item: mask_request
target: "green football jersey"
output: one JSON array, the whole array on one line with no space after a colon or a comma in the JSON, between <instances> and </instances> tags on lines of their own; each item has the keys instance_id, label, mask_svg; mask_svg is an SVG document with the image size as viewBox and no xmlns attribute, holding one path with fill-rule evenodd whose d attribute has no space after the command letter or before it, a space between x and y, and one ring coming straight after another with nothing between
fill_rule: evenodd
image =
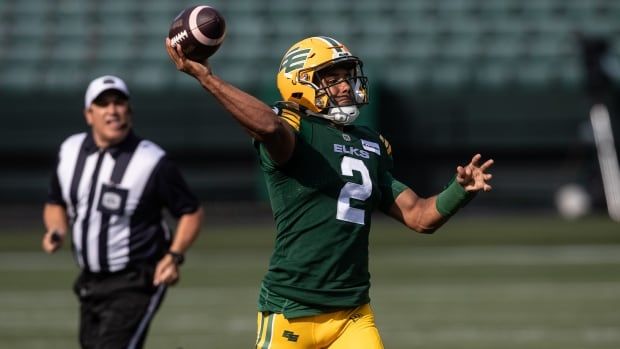
<instances>
[{"instance_id":1,"label":"green football jersey","mask_svg":"<svg viewBox=\"0 0 620 349\"><path fill-rule=\"evenodd\" d=\"M301 116L299 111L288 108L277 108L279 115L296 129L296 145L291 159L282 166L276 166L262 144L256 144L259 150L261 167L264 173L277 231L274 251L260 291L259 310L283 313L288 318L312 315L341 308L355 307L369 302L370 275L368 268L368 245L372 211L376 209L387 211L397 197L406 187L391 176L392 161L390 145L379 134L369 128L350 125L339 128L324 119L307 115Z\"/></svg>"}]
</instances>

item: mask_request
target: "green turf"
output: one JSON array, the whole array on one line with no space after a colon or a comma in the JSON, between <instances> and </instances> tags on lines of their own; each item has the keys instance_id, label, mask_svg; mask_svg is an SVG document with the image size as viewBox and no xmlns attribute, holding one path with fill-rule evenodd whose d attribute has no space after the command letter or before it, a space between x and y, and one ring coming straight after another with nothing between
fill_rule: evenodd
<instances>
[{"instance_id":1,"label":"green turf","mask_svg":"<svg viewBox=\"0 0 620 349\"><path fill-rule=\"evenodd\" d=\"M620 349L620 225L602 217L570 222L545 217L511 216L507 217L456 218L434 235L426 236L410 232L398 225L381 220L374 226L371 244L372 302L386 348L446 349L450 348L471 349L501 348L506 349ZM258 284L267 265L273 238L270 226L253 227L246 225L212 227L208 226L188 256L180 284L171 290L151 329L146 348L251 348L255 338L255 307ZM51 257L39 251L39 235L32 230L0 233L0 347L16 349L47 348L76 348L77 304L69 289L77 270L67 249Z\"/></svg>"}]
</instances>

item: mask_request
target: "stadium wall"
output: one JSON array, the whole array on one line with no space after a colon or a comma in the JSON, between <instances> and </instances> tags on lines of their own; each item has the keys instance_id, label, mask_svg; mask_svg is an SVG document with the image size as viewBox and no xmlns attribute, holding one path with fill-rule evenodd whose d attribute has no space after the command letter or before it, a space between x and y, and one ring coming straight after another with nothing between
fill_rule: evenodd
<instances>
[{"instance_id":1,"label":"stadium wall","mask_svg":"<svg viewBox=\"0 0 620 349\"><path fill-rule=\"evenodd\" d=\"M452 174L456 165L464 163L477 151L496 160L494 185L495 191L485 199L488 204L521 207L535 205L547 207L553 204L553 193L560 185L577 180L594 167L592 145L579 134L587 124L588 101L580 89L553 86L539 89L511 87L491 88L436 89L422 86L396 89L387 85L377 84L372 87L372 103L362 114L367 123L378 128L391 142L395 151L396 162L395 175L425 196L438 191ZM162 145L185 172L191 185L205 201L255 201L265 199L260 183L261 178L250 139L213 99L197 87L192 90L162 91L133 91L134 116L137 133ZM67 135L87 129L82 117L82 91L61 91L3 94L0 103L6 118L0 133L0 157L5 165L2 175L0 200L4 203L44 200L49 174L54 164L57 147ZM274 98L274 91L255 86L246 90L262 97L267 103Z\"/></svg>"}]
</instances>

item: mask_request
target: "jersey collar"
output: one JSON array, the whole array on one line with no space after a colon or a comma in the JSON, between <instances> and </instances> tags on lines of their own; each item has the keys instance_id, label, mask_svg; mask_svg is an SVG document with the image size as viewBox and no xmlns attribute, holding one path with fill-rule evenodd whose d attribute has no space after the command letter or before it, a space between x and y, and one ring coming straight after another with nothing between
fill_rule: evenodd
<instances>
[{"instance_id":1,"label":"jersey collar","mask_svg":"<svg viewBox=\"0 0 620 349\"><path fill-rule=\"evenodd\" d=\"M127 136L124 140L117 144L107 148L103 150L107 152L114 158L117 158L119 154L125 151L132 151L141 140L131 129ZM84 150L87 154L91 154L96 152L100 150L97 146L92 135L93 134L89 132L84 142Z\"/></svg>"}]
</instances>

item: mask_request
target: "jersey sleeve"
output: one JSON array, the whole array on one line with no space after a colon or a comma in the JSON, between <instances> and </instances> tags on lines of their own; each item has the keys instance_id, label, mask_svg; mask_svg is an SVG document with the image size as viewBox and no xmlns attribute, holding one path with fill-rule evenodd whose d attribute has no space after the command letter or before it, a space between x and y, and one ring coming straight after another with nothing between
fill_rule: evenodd
<instances>
[{"instance_id":1,"label":"jersey sleeve","mask_svg":"<svg viewBox=\"0 0 620 349\"><path fill-rule=\"evenodd\" d=\"M157 193L160 199L174 217L178 218L183 215L195 212L200 206L199 201L190 189L177 166L166 157L162 157L155 174L155 181Z\"/></svg>"},{"instance_id":2,"label":"jersey sleeve","mask_svg":"<svg viewBox=\"0 0 620 349\"><path fill-rule=\"evenodd\" d=\"M405 190L408 189L408 186L393 178L391 171L393 170L393 165L392 148L390 143L383 136L379 135L384 153L383 160L383 170L380 177L380 183L381 197L380 208L382 211L387 213L397 197Z\"/></svg>"},{"instance_id":3,"label":"jersey sleeve","mask_svg":"<svg viewBox=\"0 0 620 349\"><path fill-rule=\"evenodd\" d=\"M51 204L60 205L66 208L66 204L62 195L62 191L61 189L57 171L58 165L58 160L52 174L50 178L47 195L46 203Z\"/></svg>"},{"instance_id":4,"label":"jersey sleeve","mask_svg":"<svg viewBox=\"0 0 620 349\"><path fill-rule=\"evenodd\" d=\"M382 176L382 180L380 186L382 194L381 199L380 208L382 211L387 213L394 202L399 195L408 188L408 186L397 180L393 178L391 172L387 172Z\"/></svg>"}]
</instances>

